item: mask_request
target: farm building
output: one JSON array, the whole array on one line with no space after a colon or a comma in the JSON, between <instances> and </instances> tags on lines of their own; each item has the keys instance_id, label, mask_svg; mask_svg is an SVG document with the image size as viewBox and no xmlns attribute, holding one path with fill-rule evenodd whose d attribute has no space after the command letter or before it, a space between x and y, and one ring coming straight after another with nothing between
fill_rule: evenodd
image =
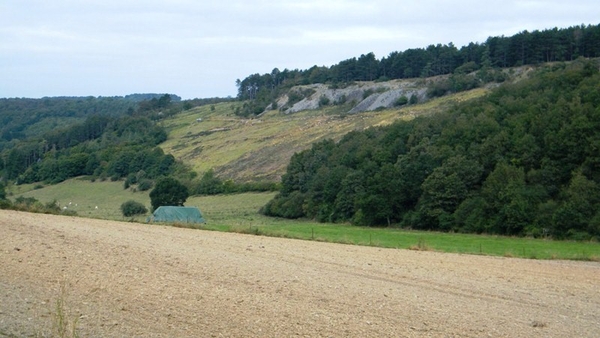
<instances>
[{"instance_id":1,"label":"farm building","mask_svg":"<svg viewBox=\"0 0 600 338\"><path fill-rule=\"evenodd\" d=\"M161 206L154 211L153 215L148 218L148 222L173 222L196 223L205 223L205 220L202 215L200 211L197 207L173 206Z\"/></svg>"}]
</instances>

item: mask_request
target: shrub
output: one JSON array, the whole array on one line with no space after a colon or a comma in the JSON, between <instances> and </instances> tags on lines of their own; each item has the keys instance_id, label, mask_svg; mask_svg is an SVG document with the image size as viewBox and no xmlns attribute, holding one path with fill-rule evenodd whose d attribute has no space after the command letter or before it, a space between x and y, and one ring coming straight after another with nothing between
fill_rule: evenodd
<instances>
[{"instance_id":1,"label":"shrub","mask_svg":"<svg viewBox=\"0 0 600 338\"><path fill-rule=\"evenodd\" d=\"M409 100L409 104L416 104L418 103L418 99L417 95L413 94L412 94Z\"/></svg>"},{"instance_id":2,"label":"shrub","mask_svg":"<svg viewBox=\"0 0 600 338\"><path fill-rule=\"evenodd\" d=\"M394 105L397 106L401 106L406 105L409 101L409 100L405 95L401 95L395 102Z\"/></svg>"},{"instance_id":3,"label":"shrub","mask_svg":"<svg viewBox=\"0 0 600 338\"><path fill-rule=\"evenodd\" d=\"M50 202L48 202L44 205L45 209L44 213L49 214L59 214L61 211L60 207L57 201L58 200L54 200Z\"/></svg>"},{"instance_id":4,"label":"shrub","mask_svg":"<svg viewBox=\"0 0 600 338\"><path fill-rule=\"evenodd\" d=\"M337 99L338 100L333 103L336 105L340 105L345 104L347 100L347 96L345 94L341 96Z\"/></svg>"},{"instance_id":5,"label":"shrub","mask_svg":"<svg viewBox=\"0 0 600 338\"><path fill-rule=\"evenodd\" d=\"M301 193L296 190L287 196L280 195L276 196L273 200L269 201L262 209L261 207L260 213L269 216L281 217L294 219L303 217L304 215L303 205L305 200L305 196Z\"/></svg>"},{"instance_id":6,"label":"shrub","mask_svg":"<svg viewBox=\"0 0 600 338\"><path fill-rule=\"evenodd\" d=\"M9 201L11 200L1 199L0 200L0 209L11 209L13 207L11 202Z\"/></svg>"},{"instance_id":7,"label":"shrub","mask_svg":"<svg viewBox=\"0 0 600 338\"><path fill-rule=\"evenodd\" d=\"M129 217L137 215L142 215L147 213L148 211L146 207L142 204L136 201L130 200L128 201L123 203L120 208L124 217Z\"/></svg>"},{"instance_id":8,"label":"shrub","mask_svg":"<svg viewBox=\"0 0 600 338\"><path fill-rule=\"evenodd\" d=\"M146 191L152 188L153 186L153 181L149 179L141 179L139 182L138 186L138 190L141 191Z\"/></svg>"},{"instance_id":9,"label":"shrub","mask_svg":"<svg viewBox=\"0 0 600 338\"><path fill-rule=\"evenodd\" d=\"M0 182L0 200L5 200L6 198L6 192L4 184Z\"/></svg>"},{"instance_id":10,"label":"shrub","mask_svg":"<svg viewBox=\"0 0 600 338\"><path fill-rule=\"evenodd\" d=\"M363 100L375 93L376 92L372 89L370 88L366 90L363 93Z\"/></svg>"}]
</instances>

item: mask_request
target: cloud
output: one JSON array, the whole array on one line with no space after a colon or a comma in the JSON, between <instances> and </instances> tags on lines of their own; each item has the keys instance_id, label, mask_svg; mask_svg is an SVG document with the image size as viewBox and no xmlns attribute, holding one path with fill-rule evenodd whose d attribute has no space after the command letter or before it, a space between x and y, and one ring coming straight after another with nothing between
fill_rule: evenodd
<instances>
[{"instance_id":1,"label":"cloud","mask_svg":"<svg viewBox=\"0 0 600 338\"><path fill-rule=\"evenodd\" d=\"M595 1L579 1L575 3L556 1L439 1L401 2L388 0L360 1L343 0L271 1L263 0L207 1L177 0L166 2L158 0L113 0L97 1L75 0L4 0L0 6L0 79L0 95L10 96L79 95L122 95L143 91L171 92L188 98L235 95L235 80L256 73L270 72L274 68L302 69L317 65L329 66L345 59L372 52L380 58L394 51L423 47L432 44L453 42L458 47L474 42L484 42L489 36L514 34L520 31L598 23L600 8Z\"/></svg>"}]
</instances>

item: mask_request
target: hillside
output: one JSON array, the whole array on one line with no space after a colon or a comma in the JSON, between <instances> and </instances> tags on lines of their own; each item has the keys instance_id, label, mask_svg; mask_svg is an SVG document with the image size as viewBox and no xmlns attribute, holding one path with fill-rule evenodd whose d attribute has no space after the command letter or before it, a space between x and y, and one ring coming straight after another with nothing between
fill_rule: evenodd
<instances>
[{"instance_id":1,"label":"hillside","mask_svg":"<svg viewBox=\"0 0 600 338\"><path fill-rule=\"evenodd\" d=\"M128 115L141 104L148 103L153 100L157 100L164 94L132 94L122 97L45 97L40 99L26 98L0 98L0 150L13 148L11 142L22 141L40 136L57 129L62 129L78 123L83 123L89 116L105 116L116 117ZM174 102L180 102L181 98L170 93L169 98Z\"/></svg>"},{"instance_id":2,"label":"hillside","mask_svg":"<svg viewBox=\"0 0 600 338\"><path fill-rule=\"evenodd\" d=\"M293 154L309 148L313 143L326 139L339 140L349 132L364 130L371 127L388 125L398 120L410 120L417 116L432 114L450 109L458 103L480 97L500 84L492 81L470 90L460 90L458 84L476 79L480 73L474 72L463 75L443 75L427 78L380 81L359 81L338 85L321 83L295 86L284 92L260 114L250 117L240 115L240 109L248 105L249 101L227 102L193 108L163 120L162 125L169 132L168 140L161 145L164 151L187 164L200 174L212 168L221 179L232 179L237 182L256 181L279 181ZM505 82L518 82L531 76L537 67L523 66L496 71Z\"/></svg>"},{"instance_id":3,"label":"hillside","mask_svg":"<svg viewBox=\"0 0 600 338\"><path fill-rule=\"evenodd\" d=\"M399 96L417 93L423 101L426 88L416 86L414 81L391 81L382 83L362 82L343 89L329 89L322 85L301 86L295 87L278 99L283 107L289 100L290 92L304 92L311 88L310 94L298 101L286 110L270 110L254 118L238 117L235 112L242 102L224 103L194 108L164 120L162 124L168 132L168 140L160 145L165 152L186 163L200 174L212 168L219 177L239 181L278 181L287 166L292 155L310 147L312 143L326 139L338 140L348 132L389 124L400 119L408 120L417 116L448 109L457 102L479 97L488 91L482 88L446 96L417 104L394 107L393 103ZM324 95L333 102L344 94L347 102L319 107L318 102ZM364 99L365 92L370 94Z\"/></svg>"},{"instance_id":4,"label":"hillside","mask_svg":"<svg viewBox=\"0 0 600 338\"><path fill-rule=\"evenodd\" d=\"M378 226L394 225L415 229L577 239L597 239L600 234L600 185L598 149L600 137L598 84L600 80L599 61L580 59L571 63L555 63L542 67L529 79L499 87L480 99L461 103L444 112L429 117L348 134L339 142L323 141L292 157L286 173L283 177L281 193L263 209L265 214L278 217L315 219L325 222L350 222L361 225Z\"/></svg>"}]
</instances>

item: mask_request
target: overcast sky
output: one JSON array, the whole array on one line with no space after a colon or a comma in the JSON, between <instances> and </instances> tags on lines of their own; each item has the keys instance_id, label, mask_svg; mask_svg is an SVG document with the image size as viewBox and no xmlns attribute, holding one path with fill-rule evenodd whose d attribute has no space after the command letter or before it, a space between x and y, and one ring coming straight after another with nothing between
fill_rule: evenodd
<instances>
[{"instance_id":1,"label":"overcast sky","mask_svg":"<svg viewBox=\"0 0 600 338\"><path fill-rule=\"evenodd\" d=\"M600 23L600 7L598 0L556 1L472 1L310 0L247 1L145 0L0 0L0 97L87 96L119 96L135 93L174 93L185 99L236 96L235 79L242 79L251 74L271 72L272 68L307 69L314 65L329 66L349 58L372 52L380 59L391 52L452 42L459 48L471 42L483 42L490 36L510 36L524 30L539 30Z\"/></svg>"}]
</instances>

